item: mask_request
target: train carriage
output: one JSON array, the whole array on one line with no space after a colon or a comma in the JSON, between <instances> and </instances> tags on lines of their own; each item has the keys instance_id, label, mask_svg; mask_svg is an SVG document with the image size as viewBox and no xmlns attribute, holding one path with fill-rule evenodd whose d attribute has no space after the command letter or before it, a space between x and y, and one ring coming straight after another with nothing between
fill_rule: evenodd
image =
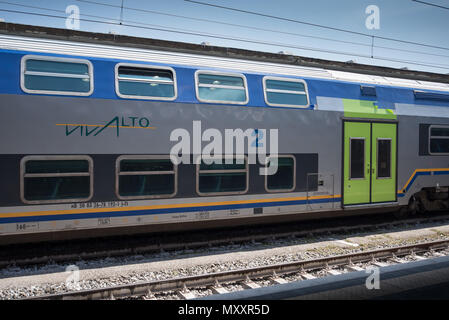
<instances>
[{"instance_id":1,"label":"train carriage","mask_svg":"<svg viewBox=\"0 0 449 320\"><path fill-rule=\"evenodd\" d=\"M223 49L119 36L0 23L0 244L146 232L158 232L329 217L385 211L413 212L446 209L449 205L449 77L445 75L341 63L232 49ZM244 142L243 151L213 155L214 162L196 157L214 148L226 150L231 142L231 152ZM264 174L272 165L278 167L274 174ZM265 156L249 152L263 147Z\"/></svg>"}]
</instances>

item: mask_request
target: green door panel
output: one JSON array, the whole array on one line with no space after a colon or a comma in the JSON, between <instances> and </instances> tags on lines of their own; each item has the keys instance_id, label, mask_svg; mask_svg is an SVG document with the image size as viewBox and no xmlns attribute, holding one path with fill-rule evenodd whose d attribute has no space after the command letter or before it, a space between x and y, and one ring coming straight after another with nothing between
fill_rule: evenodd
<instances>
[{"instance_id":1,"label":"green door panel","mask_svg":"<svg viewBox=\"0 0 449 320\"><path fill-rule=\"evenodd\" d=\"M371 202L387 202L396 200L396 146L397 142L396 131L396 124L384 123L372 123L372 166L371 189Z\"/></svg>"},{"instance_id":2,"label":"green door panel","mask_svg":"<svg viewBox=\"0 0 449 320\"><path fill-rule=\"evenodd\" d=\"M366 203L370 203L370 181L371 159L371 140L370 135L371 127L371 123L345 122L344 127L344 196L343 205Z\"/></svg>"},{"instance_id":3,"label":"green door panel","mask_svg":"<svg viewBox=\"0 0 449 320\"><path fill-rule=\"evenodd\" d=\"M343 205L364 204L396 201L396 181L397 169L396 165L397 149L397 128L395 123L357 122L352 122L348 121L344 123L344 160L343 195Z\"/></svg>"}]
</instances>

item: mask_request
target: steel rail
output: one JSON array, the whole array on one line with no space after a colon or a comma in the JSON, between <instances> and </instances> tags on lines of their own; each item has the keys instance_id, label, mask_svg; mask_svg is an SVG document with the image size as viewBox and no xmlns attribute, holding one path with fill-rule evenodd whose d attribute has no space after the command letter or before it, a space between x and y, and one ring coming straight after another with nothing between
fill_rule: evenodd
<instances>
[{"instance_id":1,"label":"steel rail","mask_svg":"<svg viewBox=\"0 0 449 320\"><path fill-rule=\"evenodd\" d=\"M443 250L449 248L449 240L439 240L395 247L378 249L362 252L332 256L315 259L297 261L243 269L233 270L215 273L182 277L157 281L150 281L86 290L73 291L26 298L28 300L73 300L77 299L82 300L107 299L122 297L128 297L159 293L170 291L181 291L186 288L205 287L211 287L217 285L217 283L226 283L243 282L249 279L265 278L270 276L294 273L301 273L313 270L322 269L328 269L332 267L339 267L356 263L361 263L383 259L393 258L435 250Z\"/></svg>"}]
</instances>

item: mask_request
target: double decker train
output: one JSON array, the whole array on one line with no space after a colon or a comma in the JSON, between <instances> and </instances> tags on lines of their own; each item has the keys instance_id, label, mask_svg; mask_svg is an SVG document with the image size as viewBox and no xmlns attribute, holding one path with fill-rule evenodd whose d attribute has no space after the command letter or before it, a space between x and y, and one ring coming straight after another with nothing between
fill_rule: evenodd
<instances>
[{"instance_id":1,"label":"double decker train","mask_svg":"<svg viewBox=\"0 0 449 320\"><path fill-rule=\"evenodd\" d=\"M171 231L331 217L386 211L410 212L439 210L449 208L449 76L445 75L242 50L5 23L0 24L0 244L89 237L104 235ZM253 146L266 148L265 161L253 161L249 151ZM203 154L213 148L213 161ZM215 152L220 148L229 152Z\"/></svg>"}]
</instances>

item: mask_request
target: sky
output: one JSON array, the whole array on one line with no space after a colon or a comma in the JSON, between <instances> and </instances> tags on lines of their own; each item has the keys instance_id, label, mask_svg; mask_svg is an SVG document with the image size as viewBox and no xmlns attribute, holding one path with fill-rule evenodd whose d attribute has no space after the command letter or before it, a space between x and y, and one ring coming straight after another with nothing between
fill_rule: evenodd
<instances>
[{"instance_id":1,"label":"sky","mask_svg":"<svg viewBox=\"0 0 449 320\"><path fill-rule=\"evenodd\" d=\"M79 30L127 35L200 44L207 43L211 45L269 52L282 52L301 56L341 61L353 61L359 63L449 74L449 0L300 0L192 0L166 0L162 1L148 0L14 0L0 1L0 18L7 22L62 28L66 28L67 6L78 6L80 15ZM379 10L374 12L366 9L374 6ZM388 40L383 38L390 38L401 41Z\"/></svg>"}]
</instances>

